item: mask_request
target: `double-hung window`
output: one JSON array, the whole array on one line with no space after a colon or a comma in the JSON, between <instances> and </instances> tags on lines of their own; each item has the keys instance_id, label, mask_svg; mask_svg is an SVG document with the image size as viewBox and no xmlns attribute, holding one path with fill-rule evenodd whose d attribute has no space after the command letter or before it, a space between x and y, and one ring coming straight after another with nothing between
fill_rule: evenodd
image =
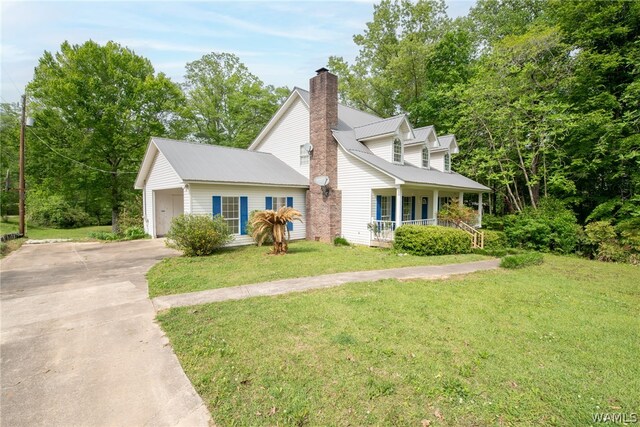
<instances>
[{"instance_id":1,"label":"double-hung window","mask_svg":"<svg viewBox=\"0 0 640 427\"><path fill-rule=\"evenodd\" d=\"M383 221L391 221L392 215L391 217L392 207L392 198L389 196L381 196L380 209L380 219Z\"/></svg>"},{"instance_id":2,"label":"double-hung window","mask_svg":"<svg viewBox=\"0 0 640 427\"><path fill-rule=\"evenodd\" d=\"M272 197L271 209L275 211L276 211L281 208L287 206L287 198L285 197Z\"/></svg>"},{"instance_id":3,"label":"double-hung window","mask_svg":"<svg viewBox=\"0 0 640 427\"><path fill-rule=\"evenodd\" d=\"M230 196L212 195L212 212L213 216L221 216L228 226L230 233L238 235L246 235L246 227L248 220L248 196Z\"/></svg>"},{"instance_id":4,"label":"double-hung window","mask_svg":"<svg viewBox=\"0 0 640 427\"><path fill-rule=\"evenodd\" d=\"M429 168L430 155L427 147L424 147L422 150L422 167L425 168Z\"/></svg>"},{"instance_id":5,"label":"double-hung window","mask_svg":"<svg viewBox=\"0 0 640 427\"><path fill-rule=\"evenodd\" d=\"M444 156L444 168L445 172L450 172L451 170L451 165L450 154L448 153L447 152Z\"/></svg>"},{"instance_id":6,"label":"double-hung window","mask_svg":"<svg viewBox=\"0 0 640 427\"><path fill-rule=\"evenodd\" d=\"M222 215L229 228L229 231L233 234L239 234L240 226L240 210L239 197L232 197L224 196L221 198L222 206Z\"/></svg>"},{"instance_id":7,"label":"double-hung window","mask_svg":"<svg viewBox=\"0 0 640 427\"><path fill-rule=\"evenodd\" d=\"M414 209L413 205L413 201L412 197L403 197L402 202L402 220L405 221L409 221L413 220L412 215L413 209Z\"/></svg>"},{"instance_id":8,"label":"double-hung window","mask_svg":"<svg viewBox=\"0 0 640 427\"><path fill-rule=\"evenodd\" d=\"M402 144L400 140L401 139L396 138L393 142L393 162L398 163L402 163Z\"/></svg>"},{"instance_id":9,"label":"double-hung window","mask_svg":"<svg viewBox=\"0 0 640 427\"><path fill-rule=\"evenodd\" d=\"M308 150L305 149L305 145L300 145L300 166L304 166L309 165L310 154Z\"/></svg>"}]
</instances>

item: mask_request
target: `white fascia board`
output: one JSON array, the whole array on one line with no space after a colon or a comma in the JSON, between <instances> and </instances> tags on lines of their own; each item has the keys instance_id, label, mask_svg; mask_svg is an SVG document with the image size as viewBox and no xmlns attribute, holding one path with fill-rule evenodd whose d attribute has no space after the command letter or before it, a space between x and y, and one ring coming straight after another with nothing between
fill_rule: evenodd
<instances>
[{"instance_id":1,"label":"white fascia board","mask_svg":"<svg viewBox=\"0 0 640 427\"><path fill-rule=\"evenodd\" d=\"M278 110L273 116L270 120L263 128L258 135L246 150L251 151L255 151L258 147L264 138L273 127L280 119L288 108L298 97L309 110L309 105L305 101L303 97L298 93L298 88L294 88L289 96Z\"/></svg>"},{"instance_id":2,"label":"white fascia board","mask_svg":"<svg viewBox=\"0 0 640 427\"><path fill-rule=\"evenodd\" d=\"M134 189L143 189L146 183L146 179L150 171L154 159L156 155L159 150L153 141L153 137L151 137L146 151L137 176L134 185Z\"/></svg>"},{"instance_id":3,"label":"white fascia board","mask_svg":"<svg viewBox=\"0 0 640 427\"><path fill-rule=\"evenodd\" d=\"M221 181L207 181L189 180L183 182L186 184L199 184L222 185L249 186L270 187L296 188L304 189L309 187L309 185L296 185L288 184L266 183L255 183L243 182Z\"/></svg>"}]
</instances>

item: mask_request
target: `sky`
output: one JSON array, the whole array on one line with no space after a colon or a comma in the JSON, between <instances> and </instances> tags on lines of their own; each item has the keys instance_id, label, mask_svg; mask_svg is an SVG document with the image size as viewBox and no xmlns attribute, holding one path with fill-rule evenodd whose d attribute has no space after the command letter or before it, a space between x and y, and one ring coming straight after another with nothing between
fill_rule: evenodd
<instances>
[{"instance_id":1,"label":"sky","mask_svg":"<svg viewBox=\"0 0 640 427\"><path fill-rule=\"evenodd\" d=\"M367 22L372 20L374 0L311 1L175 1L155 1L151 0L123 1L4 1L0 3L1 25L0 60L1 102L17 102L26 85L33 77L33 70L44 51L57 52L62 42L68 41L72 44L81 44L90 39L102 44L112 40L149 59L157 72L163 72L175 82L182 82L186 64L199 59L209 52L227 52L236 54L249 70L268 85L306 88L315 70L326 65L329 55L341 56L351 63L357 55L358 48L353 41L353 35L363 33ZM465 16L475 0L446 0L449 17Z\"/></svg>"}]
</instances>

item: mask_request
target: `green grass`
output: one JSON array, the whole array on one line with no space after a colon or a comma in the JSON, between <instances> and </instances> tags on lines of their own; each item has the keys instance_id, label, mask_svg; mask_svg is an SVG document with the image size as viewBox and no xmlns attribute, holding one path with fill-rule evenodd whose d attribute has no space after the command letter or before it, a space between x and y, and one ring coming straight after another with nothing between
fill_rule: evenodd
<instances>
[{"instance_id":1,"label":"green grass","mask_svg":"<svg viewBox=\"0 0 640 427\"><path fill-rule=\"evenodd\" d=\"M156 265L147 273L150 297L241 285L281 279L351 271L380 269L421 265L431 265L483 260L489 258L479 255L460 255L425 257L408 255L400 256L387 249L372 248L361 246L335 246L322 243L305 241L296 241L289 244L289 254L282 256L269 255L270 246L257 247L253 246L225 249L213 255L205 257L183 257L166 259Z\"/></svg>"},{"instance_id":2,"label":"green grass","mask_svg":"<svg viewBox=\"0 0 640 427\"><path fill-rule=\"evenodd\" d=\"M182 365L218 425L422 425L422 420L429 420L432 426L523 425L557 426L592 425L592 414L600 412L637 413L640 409L640 270L636 266L602 263L569 257L546 256L542 265L515 270L498 270L438 281L382 281L266 298L257 298L169 310L157 316Z\"/></svg>"},{"instance_id":3,"label":"green grass","mask_svg":"<svg viewBox=\"0 0 640 427\"><path fill-rule=\"evenodd\" d=\"M106 232L111 231L111 226L93 226L70 229L63 229L40 227L35 225L27 224L26 227L26 233L28 238L33 239L71 239L75 240L84 239L88 239L91 232L104 231ZM18 218L13 216L8 218L8 222L0 222L0 234L14 233L18 233Z\"/></svg>"}]
</instances>

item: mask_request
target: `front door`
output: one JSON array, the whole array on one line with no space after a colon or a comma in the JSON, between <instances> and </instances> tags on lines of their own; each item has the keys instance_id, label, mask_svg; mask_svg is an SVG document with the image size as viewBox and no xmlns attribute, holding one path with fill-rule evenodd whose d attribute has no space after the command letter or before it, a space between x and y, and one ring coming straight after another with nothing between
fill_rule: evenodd
<instances>
[{"instance_id":1,"label":"front door","mask_svg":"<svg viewBox=\"0 0 640 427\"><path fill-rule=\"evenodd\" d=\"M183 213L184 211L184 203L182 194L173 194L161 192L157 192L155 197L156 211L156 236L159 237L164 236L169 230L173 218Z\"/></svg>"}]
</instances>

